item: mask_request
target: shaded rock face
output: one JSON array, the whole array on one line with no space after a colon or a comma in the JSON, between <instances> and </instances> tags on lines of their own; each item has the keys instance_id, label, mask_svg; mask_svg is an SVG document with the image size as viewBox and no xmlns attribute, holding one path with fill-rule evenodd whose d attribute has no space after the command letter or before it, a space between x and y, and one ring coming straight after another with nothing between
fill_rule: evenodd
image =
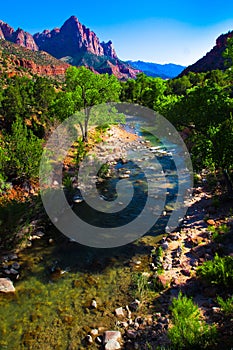
<instances>
[{"instance_id":1,"label":"shaded rock face","mask_svg":"<svg viewBox=\"0 0 233 350\"><path fill-rule=\"evenodd\" d=\"M102 42L101 45L103 49L104 55L110 57L114 59L117 59L117 55L113 46L112 41L110 41L106 43L104 42Z\"/></svg>"},{"instance_id":2,"label":"shaded rock face","mask_svg":"<svg viewBox=\"0 0 233 350\"><path fill-rule=\"evenodd\" d=\"M0 71L5 73L9 78L17 75L21 76L26 75L35 75L56 77L59 79L64 79L65 72L69 65L68 64L56 59L52 56L45 52L41 51L33 51L26 48L3 39L0 39L0 57L3 51L5 56L4 65L0 62ZM24 68L22 71L19 67Z\"/></svg>"},{"instance_id":3,"label":"shaded rock face","mask_svg":"<svg viewBox=\"0 0 233 350\"><path fill-rule=\"evenodd\" d=\"M233 36L233 31L231 31L226 34L223 34L218 37L216 41L216 44L210 52L209 52L202 58L192 65L188 66L178 77L185 75L190 72L197 72L195 73L205 72L216 69L225 70L226 68L224 61L225 61L222 55L226 48L227 40L229 38Z\"/></svg>"},{"instance_id":4,"label":"shaded rock face","mask_svg":"<svg viewBox=\"0 0 233 350\"><path fill-rule=\"evenodd\" d=\"M99 73L104 73L113 74L120 79L127 79L128 77L135 78L139 71L120 61L117 56L115 49L114 49L112 41L104 42L100 43L100 41L96 34L88 28L81 24L75 16L72 16L65 22L61 28L56 28L51 31L46 30L41 33L34 34L34 39L39 49L47 52L59 59L66 57L81 58L86 52L97 56L97 60L93 59L93 67L91 64L87 64L93 71L97 71ZM98 62L98 57L106 57L105 63L102 67Z\"/></svg>"},{"instance_id":5,"label":"shaded rock face","mask_svg":"<svg viewBox=\"0 0 233 350\"><path fill-rule=\"evenodd\" d=\"M16 31L6 23L2 21L0 21L0 39L4 39L12 42L33 51L38 51L38 47L35 42L32 35L30 33L26 32L19 28Z\"/></svg>"},{"instance_id":6,"label":"shaded rock face","mask_svg":"<svg viewBox=\"0 0 233 350\"><path fill-rule=\"evenodd\" d=\"M66 63L57 66L53 65L45 65L41 66L30 60L22 59L15 58L14 63L16 66L25 68L34 74L44 76L62 76L64 75L66 70L69 66L68 64L64 64Z\"/></svg>"},{"instance_id":7,"label":"shaded rock face","mask_svg":"<svg viewBox=\"0 0 233 350\"><path fill-rule=\"evenodd\" d=\"M60 29L58 28L51 30L53 31L46 30L41 33L34 34L34 39L40 49L48 52L57 58L61 58L66 56L70 56L72 57L77 55L81 52L89 52L98 56L106 55L116 59L117 57L111 41L107 43L100 43L99 39L93 31L81 24L75 16L72 16L66 21Z\"/></svg>"},{"instance_id":8,"label":"shaded rock face","mask_svg":"<svg viewBox=\"0 0 233 350\"><path fill-rule=\"evenodd\" d=\"M15 30L6 23L2 21L0 21L0 32L1 38L6 40L10 40L11 37L14 31Z\"/></svg>"},{"instance_id":9,"label":"shaded rock face","mask_svg":"<svg viewBox=\"0 0 233 350\"><path fill-rule=\"evenodd\" d=\"M21 46L33 51L38 51L39 49L34 40L32 35L31 34L26 32L21 29L16 29L18 30L12 33L10 41Z\"/></svg>"}]
</instances>

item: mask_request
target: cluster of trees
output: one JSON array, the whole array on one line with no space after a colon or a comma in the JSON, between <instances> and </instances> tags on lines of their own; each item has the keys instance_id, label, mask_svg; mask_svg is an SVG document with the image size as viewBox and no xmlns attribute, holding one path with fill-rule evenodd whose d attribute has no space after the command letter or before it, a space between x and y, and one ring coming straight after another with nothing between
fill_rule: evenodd
<instances>
[{"instance_id":1,"label":"cluster of trees","mask_svg":"<svg viewBox=\"0 0 233 350\"><path fill-rule=\"evenodd\" d=\"M97 104L119 100L121 88L120 82L113 76L106 75L97 75L86 68L82 67L78 68L74 67L70 67L67 71L64 83L60 83L45 78L39 77L31 78L14 76L13 78L0 80L0 124L1 128L0 139L0 191L4 189L5 184L7 180L23 181L37 177L40 157L43 149L43 144L46 140L54 126L61 122L76 112L81 110L85 110L85 117L80 124L83 135L83 141L87 141L87 130L90 113L90 107Z\"/></svg>"},{"instance_id":2,"label":"cluster of trees","mask_svg":"<svg viewBox=\"0 0 233 350\"><path fill-rule=\"evenodd\" d=\"M200 169L207 167L213 170L221 169L230 184L230 177L233 167L233 89L232 85L233 79L232 71L233 65L233 40L230 39L227 50L224 54L230 67L224 72L217 70L205 73L193 73L174 79L165 81L159 78L152 78L140 73L135 80L131 79L125 82L119 82L114 76L104 75L97 75L84 67L70 67L66 73L65 81L61 83L41 77L30 79L26 77L1 78L0 83L0 125L1 129L0 138L0 186L3 186L7 179L18 178L29 179L37 176L40 156L43 148L43 144L53 127L78 111L84 110L84 119L79 121L82 134L82 141L87 141L90 112L91 106L112 101L117 101L137 103L155 110L166 117L170 121L181 131L185 129L189 131L189 143L195 168Z\"/></svg>"}]
</instances>

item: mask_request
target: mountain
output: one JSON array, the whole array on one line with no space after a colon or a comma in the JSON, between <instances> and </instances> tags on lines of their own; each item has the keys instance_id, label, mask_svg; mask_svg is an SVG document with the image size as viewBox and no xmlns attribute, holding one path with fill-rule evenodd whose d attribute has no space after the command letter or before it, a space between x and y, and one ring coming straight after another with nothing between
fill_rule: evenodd
<instances>
[{"instance_id":1,"label":"mountain","mask_svg":"<svg viewBox=\"0 0 233 350\"><path fill-rule=\"evenodd\" d=\"M26 75L30 76L36 74L42 76L50 76L59 78L63 78L66 70L69 66L68 64L56 59L47 53L42 51L32 51L18 45L10 42L0 38L0 74L5 73L9 77L16 75L23 76L21 75ZM0 35L1 37L1 30Z\"/></svg>"},{"instance_id":2,"label":"mountain","mask_svg":"<svg viewBox=\"0 0 233 350\"><path fill-rule=\"evenodd\" d=\"M127 61L128 65L129 64L133 67L140 70L146 74L147 75L153 77L160 77L164 79L168 79L173 78L180 74L185 68L184 66L173 64L172 63L166 64L160 64L147 62L139 61Z\"/></svg>"},{"instance_id":3,"label":"mountain","mask_svg":"<svg viewBox=\"0 0 233 350\"><path fill-rule=\"evenodd\" d=\"M5 40L10 41L16 44L31 50L33 51L37 51L39 50L31 34L19 28L16 31L6 23L2 21L0 21L0 39L4 39Z\"/></svg>"},{"instance_id":4,"label":"mountain","mask_svg":"<svg viewBox=\"0 0 233 350\"><path fill-rule=\"evenodd\" d=\"M226 48L227 39L233 36L233 31L229 31L228 33L220 35L216 40L216 45L202 58L192 65L188 66L180 75L181 76L185 75L190 72L197 72L195 73L205 72L218 69L223 70L227 69L226 68L225 64L224 66L224 61L225 61L222 55Z\"/></svg>"},{"instance_id":5,"label":"mountain","mask_svg":"<svg viewBox=\"0 0 233 350\"><path fill-rule=\"evenodd\" d=\"M52 30L45 30L41 33L37 33L33 36L19 28L16 31L6 23L0 20L0 38L12 42L35 52L40 51L45 51L56 58L73 65L84 65L89 67L93 70L100 73L107 73L116 75L120 79L135 78L139 71L133 68L127 63L125 63L118 58L112 43L111 41L106 42L101 42L95 33L88 28L81 24L75 16L71 16L60 28L55 28Z\"/></svg>"}]
</instances>

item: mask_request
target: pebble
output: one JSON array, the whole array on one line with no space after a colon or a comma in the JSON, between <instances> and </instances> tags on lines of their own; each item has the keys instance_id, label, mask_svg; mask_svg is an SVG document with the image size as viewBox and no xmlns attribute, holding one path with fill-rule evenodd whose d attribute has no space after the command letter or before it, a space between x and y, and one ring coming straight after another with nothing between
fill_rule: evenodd
<instances>
[{"instance_id":1,"label":"pebble","mask_svg":"<svg viewBox=\"0 0 233 350\"><path fill-rule=\"evenodd\" d=\"M168 249L169 245L168 246L168 242L164 242L164 244L163 242L161 246L164 251Z\"/></svg>"},{"instance_id":2,"label":"pebble","mask_svg":"<svg viewBox=\"0 0 233 350\"><path fill-rule=\"evenodd\" d=\"M99 334L98 329L92 329L90 333L91 333L92 336L97 336Z\"/></svg>"},{"instance_id":3,"label":"pebble","mask_svg":"<svg viewBox=\"0 0 233 350\"><path fill-rule=\"evenodd\" d=\"M120 341L121 339L121 335L120 331L105 331L103 336L104 338L104 344L106 344L111 341Z\"/></svg>"},{"instance_id":4,"label":"pebble","mask_svg":"<svg viewBox=\"0 0 233 350\"><path fill-rule=\"evenodd\" d=\"M140 305L140 301L136 299L134 299L136 300L129 305L129 306L132 311L137 311L137 309L138 309Z\"/></svg>"},{"instance_id":5,"label":"pebble","mask_svg":"<svg viewBox=\"0 0 233 350\"><path fill-rule=\"evenodd\" d=\"M127 330L126 334L129 339L136 339L137 335L137 332L133 330Z\"/></svg>"},{"instance_id":6,"label":"pebble","mask_svg":"<svg viewBox=\"0 0 233 350\"><path fill-rule=\"evenodd\" d=\"M131 316L132 314L130 310L128 305L126 305L127 314L129 315L127 315L130 320L131 318Z\"/></svg>"},{"instance_id":7,"label":"pebble","mask_svg":"<svg viewBox=\"0 0 233 350\"><path fill-rule=\"evenodd\" d=\"M95 299L93 299L91 303L91 307L97 309L97 303Z\"/></svg>"},{"instance_id":8,"label":"pebble","mask_svg":"<svg viewBox=\"0 0 233 350\"><path fill-rule=\"evenodd\" d=\"M14 269L17 270L21 269L20 268L20 267L19 263L15 262L10 266Z\"/></svg>"},{"instance_id":9,"label":"pebble","mask_svg":"<svg viewBox=\"0 0 233 350\"><path fill-rule=\"evenodd\" d=\"M86 339L88 343L88 344L92 344L93 343L93 339L91 335L87 335L86 338Z\"/></svg>"},{"instance_id":10,"label":"pebble","mask_svg":"<svg viewBox=\"0 0 233 350\"><path fill-rule=\"evenodd\" d=\"M121 347L118 341L114 340L111 340L105 344L105 350L116 350L121 349Z\"/></svg>"},{"instance_id":11,"label":"pebble","mask_svg":"<svg viewBox=\"0 0 233 350\"><path fill-rule=\"evenodd\" d=\"M124 312L122 307L115 309L115 313L118 318L124 318L125 316Z\"/></svg>"},{"instance_id":12,"label":"pebble","mask_svg":"<svg viewBox=\"0 0 233 350\"><path fill-rule=\"evenodd\" d=\"M98 336L97 336L95 340L97 344L100 344L98 345L102 344L102 338Z\"/></svg>"}]
</instances>

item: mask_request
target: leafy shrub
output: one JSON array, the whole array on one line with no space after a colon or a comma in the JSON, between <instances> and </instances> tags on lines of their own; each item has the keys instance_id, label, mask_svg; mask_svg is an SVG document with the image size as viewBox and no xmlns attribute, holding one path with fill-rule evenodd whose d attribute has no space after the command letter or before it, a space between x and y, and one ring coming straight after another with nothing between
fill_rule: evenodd
<instances>
[{"instance_id":1,"label":"leafy shrub","mask_svg":"<svg viewBox=\"0 0 233 350\"><path fill-rule=\"evenodd\" d=\"M9 157L7 173L9 176L13 176L25 178L34 178L38 176L38 171L40 162L40 158L42 153L42 141L33 134L32 131L27 129L26 125L24 125L21 119L17 118L12 127L12 134L7 136L7 145L8 157Z\"/></svg>"},{"instance_id":2,"label":"leafy shrub","mask_svg":"<svg viewBox=\"0 0 233 350\"><path fill-rule=\"evenodd\" d=\"M232 285L233 281L233 258L229 256L221 257L219 257L216 253L214 260L210 261L206 261L202 266L198 267L197 272L197 274L203 278L204 279L213 284L223 285L227 287L228 286Z\"/></svg>"},{"instance_id":3,"label":"leafy shrub","mask_svg":"<svg viewBox=\"0 0 233 350\"><path fill-rule=\"evenodd\" d=\"M172 313L172 322L173 326L169 329L168 334L174 349L204 349L214 343L215 338L216 334L216 330L214 326L210 326L205 323L201 318L200 312L197 305L194 304L193 301L180 293L177 299L173 299L170 309Z\"/></svg>"},{"instance_id":4,"label":"leafy shrub","mask_svg":"<svg viewBox=\"0 0 233 350\"><path fill-rule=\"evenodd\" d=\"M229 315L233 315L233 296L232 296L224 301L224 299L219 296L218 295L217 300L224 314Z\"/></svg>"},{"instance_id":5,"label":"leafy shrub","mask_svg":"<svg viewBox=\"0 0 233 350\"><path fill-rule=\"evenodd\" d=\"M4 190L7 189L6 180L6 170L7 162L9 159L7 155L7 151L4 144L3 143L1 139L0 142L0 196Z\"/></svg>"},{"instance_id":6,"label":"leafy shrub","mask_svg":"<svg viewBox=\"0 0 233 350\"><path fill-rule=\"evenodd\" d=\"M212 237L213 241L217 242L221 242L225 237L225 234L229 233L229 228L226 224L222 224L217 227L213 226L209 226L208 229L212 234Z\"/></svg>"}]
</instances>

